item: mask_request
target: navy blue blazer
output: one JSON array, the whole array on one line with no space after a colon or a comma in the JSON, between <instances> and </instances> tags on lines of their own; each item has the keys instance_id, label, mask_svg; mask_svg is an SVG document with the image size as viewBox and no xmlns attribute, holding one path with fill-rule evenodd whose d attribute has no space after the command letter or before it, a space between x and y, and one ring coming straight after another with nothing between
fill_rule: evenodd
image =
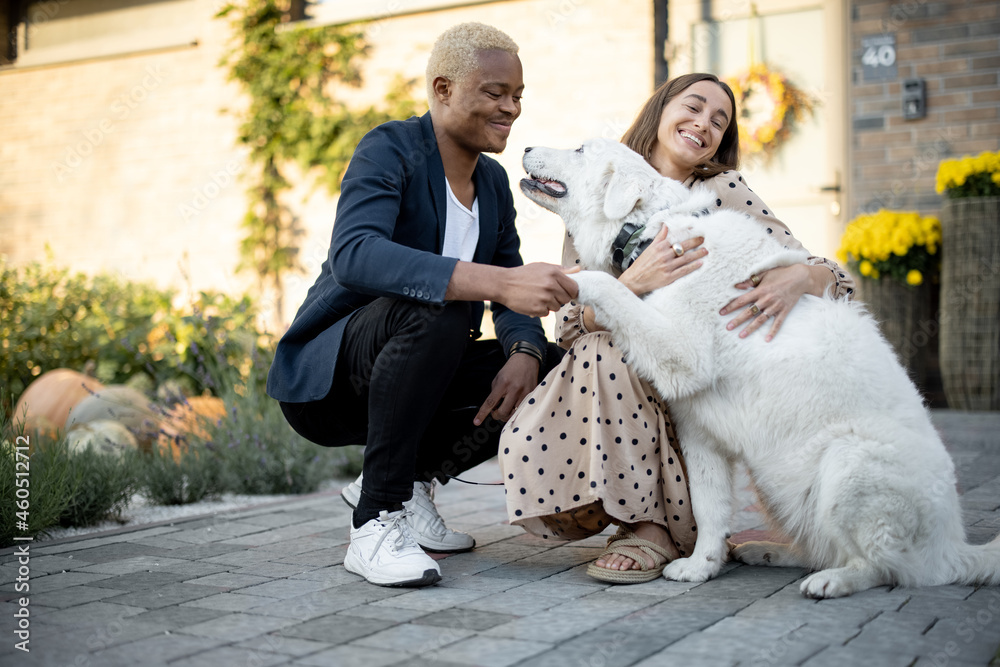
<instances>
[{"instance_id":1,"label":"navy blue blazer","mask_svg":"<svg viewBox=\"0 0 1000 667\"><path fill-rule=\"evenodd\" d=\"M358 144L342 183L329 254L287 332L280 338L267 381L267 392L274 399L293 403L317 401L325 397L331 388L343 333L351 315L380 296L441 304L458 259L442 257L446 217L446 180L429 113L403 121L391 121L373 129ZM506 171L494 160L481 154L473 178L479 205L479 238L473 262L507 267L522 266L514 220L516 213ZM498 303L491 304L496 334L505 350L521 339L545 350L545 337L539 319L519 314ZM473 301L472 328L478 333L485 304Z\"/></svg>"}]
</instances>

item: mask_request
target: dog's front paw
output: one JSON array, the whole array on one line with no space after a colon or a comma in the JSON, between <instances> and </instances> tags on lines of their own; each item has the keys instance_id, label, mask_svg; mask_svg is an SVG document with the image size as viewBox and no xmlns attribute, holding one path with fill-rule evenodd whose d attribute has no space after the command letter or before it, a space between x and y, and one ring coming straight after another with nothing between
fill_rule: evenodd
<instances>
[{"instance_id":1,"label":"dog's front paw","mask_svg":"<svg viewBox=\"0 0 1000 667\"><path fill-rule=\"evenodd\" d=\"M577 297L577 301L584 304L591 305L600 300L605 293L621 284L612 276L601 271L582 271L568 276L577 282L579 292Z\"/></svg>"},{"instance_id":2,"label":"dog's front paw","mask_svg":"<svg viewBox=\"0 0 1000 667\"><path fill-rule=\"evenodd\" d=\"M663 572L664 578L678 581L703 582L716 576L721 568L721 562L708 560L704 558L691 557L674 560L666 566Z\"/></svg>"}]
</instances>

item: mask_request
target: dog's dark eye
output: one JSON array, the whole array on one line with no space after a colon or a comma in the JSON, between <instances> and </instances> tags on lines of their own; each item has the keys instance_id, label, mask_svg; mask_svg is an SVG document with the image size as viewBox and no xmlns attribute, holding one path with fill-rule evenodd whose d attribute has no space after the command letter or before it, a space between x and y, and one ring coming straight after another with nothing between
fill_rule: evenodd
<instances>
[{"instance_id":1,"label":"dog's dark eye","mask_svg":"<svg viewBox=\"0 0 1000 667\"><path fill-rule=\"evenodd\" d=\"M579 153L583 153L584 151L584 147L582 146L577 149L576 150L575 152Z\"/></svg>"}]
</instances>

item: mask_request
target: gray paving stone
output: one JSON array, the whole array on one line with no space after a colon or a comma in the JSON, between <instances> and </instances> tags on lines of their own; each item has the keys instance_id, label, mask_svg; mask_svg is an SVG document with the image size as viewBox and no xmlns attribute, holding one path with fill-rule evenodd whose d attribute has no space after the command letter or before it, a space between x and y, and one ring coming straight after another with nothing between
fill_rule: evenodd
<instances>
[{"instance_id":1,"label":"gray paving stone","mask_svg":"<svg viewBox=\"0 0 1000 667\"><path fill-rule=\"evenodd\" d=\"M924 655L939 656L943 652L950 663L960 661L987 664L996 654L1000 648L1000 613L978 613L964 617L940 619L925 635L930 650Z\"/></svg>"},{"instance_id":2,"label":"gray paving stone","mask_svg":"<svg viewBox=\"0 0 1000 667\"><path fill-rule=\"evenodd\" d=\"M546 652L541 653L525 661L518 663L518 667L624 667L633 664L662 649L674 641L672 638L630 634L618 629L611 633L602 628L573 638ZM665 660L661 665L683 664Z\"/></svg>"},{"instance_id":3,"label":"gray paving stone","mask_svg":"<svg viewBox=\"0 0 1000 667\"><path fill-rule=\"evenodd\" d=\"M374 619L359 618L337 614L331 614L326 616L294 625L285 628L283 634L287 636L296 637L329 643L334 645L343 644L362 637L370 635L395 625L393 622Z\"/></svg>"},{"instance_id":4,"label":"gray paving stone","mask_svg":"<svg viewBox=\"0 0 1000 667\"><path fill-rule=\"evenodd\" d=\"M71 570L91 564L93 564L80 558L73 558L61 555L50 555L36 556L32 555L30 563L31 572L33 577L39 576L43 574L49 574L58 573Z\"/></svg>"},{"instance_id":5,"label":"gray paving stone","mask_svg":"<svg viewBox=\"0 0 1000 667\"><path fill-rule=\"evenodd\" d=\"M116 603L151 609L155 609L167 606L179 604L206 597L226 591L226 589L207 586L201 586L182 583L175 583L150 589L145 589L125 594L114 599Z\"/></svg>"},{"instance_id":6,"label":"gray paving stone","mask_svg":"<svg viewBox=\"0 0 1000 667\"><path fill-rule=\"evenodd\" d=\"M231 613L224 616L183 628L180 633L191 635L235 641L245 640L293 625L294 620L240 613Z\"/></svg>"},{"instance_id":7,"label":"gray paving stone","mask_svg":"<svg viewBox=\"0 0 1000 667\"><path fill-rule=\"evenodd\" d=\"M909 667L917 660L913 655L888 652L876 652L860 653L848 647L840 646L830 646L801 663L802 667L843 667L847 665L854 667ZM652 664L641 667L652 667Z\"/></svg>"},{"instance_id":8,"label":"gray paving stone","mask_svg":"<svg viewBox=\"0 0 1000 667\"><path fill-rule=\"evenodd\" d=\"M916 614L902 614L898 612L883 612L862 627L861 632L847 641L843 646L858 654L872 652L890 652L911 656L911 660L916 660L917 656L933 650L936 645L935 640L925 634L938 622L934 615Z\"/></svg>"},{"instance_id":9,"label":"gray paving stone","mask_svg":"<svg viewBox=\"0 0 1000 667\"><path fill-rule=\"evenodd\" d=\"M699 596L751 598L755 599L769 595L804 577L809 572L800 568L756 567L741 565L690 590L689 595Z\"/></svg>"},{"instance_id":10,"label":"gray paving stone","mask_svg":"<svg viewBox=\"0 0 1000 667\"><path fill-rule=\"evenodd\" d=\"M183 579L182 581L217 573L228 571L230 566L197 561L195 562L184 562L172 565L168 565L160 568L161 571L173 573L178 573L186 575L187 579Z\"/></svg>"},{"instance_id":11,"label":"gray paving stone","mask_svg":"<svg viewBox=\"0 0 1000 667\"><path fill-rule=\"evenodd\" d=\"M426 612L422 610L415 610L396 607L376 606L373 604L360 604L337 612L338 614L360 618L368 618L403 623L422 618L426 616ZM467 612L470 610L461 610Z\"/></svg>"},{"instance_id":12,"label":"gray paving stone","mask_svg":"<svg viewBox=\"0 0 1000 667\"><path fill-rule=\"evenodd\" d=\"M247 549L245 550L208 558L202 560L203 563L241 567L245 567L263 563L268 563L275 559L273 554L258 551L255 549Z\"/></svg>"},{"instance_id":13,"label":"gray paving stone","mask_svg":"<svg viewBox=\"0 0 1000 667\"><path fill-rule=\"evenodd\" d=\"M128 591L102 588L94 586L76 585L64 589L54 590L34 596L35 600L42 605L64 609L73 607L94 601L124 595Z\"/></svg>"},{"instance_id":14,"label":"gray paving stone","mask_svg":"<svg viewBox=\"0 0 1000 667\"><path fill-rule=\"evenodd\" d=\"M147 555L124 557L119 560L111 558L79 569L76 571L120 575L138 572L155 571L163 567L181 565L189 561L167 557Z\"/></svg>"},{"instance_id":15,"label":"gray paving stone","mask_svg":"<svg viewBox=\"0 0 1000 667\"><path fill-rule=\"evenodd\" d=\"M241 593L249 595L259 595L272 598L285 599L293 598L327 589L330 585L320 582L314 581L282 579L280 580L271 580L257 585L253 585L242 589Z\"/></svg>"},{"instance_id":16,"label":"gray paving stone","mask_svg":"<svg viewBox=\"0 0 1000 667\"><path fill-rule=\"evenodd\" d=\"M404 594L371 603L374 606L385 606L416 610L422 610L426 613L432 612L460 605L489 596L490 592L465 589L432 586L413 590Z\"/></svg>"},{"instance_id":17,"label":"gray paving stone","mask_svg":"<svg viewBox=\"0 0 1000 667\"><path fill-rule=\"evenodd\" d=\"M403 623L352 641L352 645L362 646L414 654L424 654L438 650L456 642L476 634L475 630L460 626L446 627L419 625Z\"/></svg>"},{"instance_id":18,"label":"gray paving stone","mask_svg":"<svg viewBox=\"0 0 1000 667\"><path fill-rule=\"evenodd\" d=\"M425 657L432 660L443 660L468 665L475 665L483 667L508 667L550 649L552 644L503 638L474 636L429 653Z\"/></svg>"},{"instance_id":19,"label":"gray paving stone","mask_svg":"<svg viewBox=\"0 0 1000 667\"><path fill-rule=\"evenodd\" d=\"M345 526L343 530L344 535L339 535L335 538L325 538L311 534L301 538L266 544L257 547L259 551L276 554L274 560L297 555L341 546L349 543L349 529Z\"/></svg>"},{"instance_id":20,"label":"gray paving stone","mask_svg":"<svg viewBox=\"0 0 1000 667\"><path fill-rule=\"evenodd\" d=\"M610 623L640 610L654 606L660 602L657 598L639 595L628 597L597 594L586 598L569 601L545 611L512 620L505 624L496 626L481 634L487 636L508 637L518 639L552 643L564 642L578 635L597 630Z\"/></svg>"},{"instance_id":21,"label":"gray paving stone","mask_svg":"<svg viewBox=\"0 0 1000 667\"><path fill-rule=\"evenodd\" d=\"M319 567L327 567L342 564L347 551L347 545L343 544L329 549L322 549L299 554L291 556L275 556L273 560L284 563L296 564Z\"/></svg>"},{"instance_id":22,"label":"gray paving stone","mask_svg":"<svg viewBox=\"0 0 1000 667\"><path fill-rule=\"evenodd\" d=\"M410 665L414 665L407 653L396 651L390 651L358 646L345 645L332 648L304 657L296 659L292 664L314 667L347 666L381 667L403 663Z\"/></svg>"},{"instance_id":23,"label":"gray paving stone","mask_svg":"<svg viewBox=\"0 0 1000 667\"><path fill-rule=\"evenodd\" d=\"M140 557L152 558L169 556L169 550L132 544L125 541L119 541L109 544L102 544L89 548L74 550L74 556L94 564L91 568L98 564ZM97 571L90 569L84 571Z\"/></svg>"},{"instance_id":24,"label":"gray paving stone","mask_svg":"<svg viewBox=\"0 0 1000 667\"><path fill-rule=\"evenodd\" d=\"M283 654L293 657L300 657L322 652L332 647L327 643L286 636L279 632L265 634L235 645L255 651ZM327 663L331 665L340 663Z\"/></svg>"},{"instance_id":25,"label":"gray paving stone","mask_svg":"<svg viewBox=\"0 0 1000 667\"><path fill-rule=\"evenodd\" d=\"M491 594L456 606L462 608L520 616L531 615L562 604L564 600L550 597L525 595L524 593L513 593L507 591L499 593Z\"/></svg>"},{"instance_id":26,"label":"gray paving stone","mask_svg":"<svg viewBox=\"0 0 1000 667\"><path fill-rule=\"evenodd\" d=\"M140 539L131 540L131 543L144 546L155 547L168 550L173 550L183 547L190 546L190 542L183 541L168 535L163 536L153 536Z\"/></svg>"},{"instance_id":27,"label":"gray paving stone","mask_svg":"<svg viewBox=\"0 0 1000 667\"><path fill-rule=\"evenodd\" d=\"M101 575L86 573L71 573L84 576L105 577L99 585L103 587L132 592L178 583L184 579L185 575L174 572L167 572L158 570L153 572L135 572L119 576Z\"/></svg>"},{"instance_id":28,"label":"gray paving stone","mask_svg":"<svg viewBox=\"0 0 1000 667\"><path fill-rule=\"evenodd\" d=\"M231 572L225 572L212 574L202 577L187 579L185 583L192 585L202 585L232 590L246 588L270 581L272 580L267 577L244 574L238 574Z\"/></svg>"},{"instance_id":29,"label":"gray paving stone","mask_svg":"<svg viewBox=\"0 0 1000 667\"><path fill-rule=\"evenodd\" d=\"M444 573L442 579L436 586L446 588L458 588L487 591L497 593L515 588L529 582L524 580L510 579L500 579L485 577L477 575L469 575L449 576Z\"/></svg>"},{"instance_id":30,"label":"gray paving stone","mask_svg":"<svg viewBox=\"0 0 1000 667\"><path fill-rule=\"evenodd\" d=\"M580 598L608 588L608 586L596 584L592 585L574 584L544 580L517 586L509 590L515 593L519 592L527 594L566 599ZM641 590L634 592L642 594Z\"/></svg>"},{"instance_id":31,"label":"gray paving stone","mask_svg":"<svg viewBox=\"0 0 1000 667\"><path fill-rule=\"evenodd\" d=\"M182 658L170 663L172 667L217 667L221 665L253 665L257 667L271 667L290 663L290 657L286 655L252 650L246 648L227 646L222 646Z\"/></svg>"},{"instance_id":32,"label":"gray paving stone","mask_svg":"<svg viewBox=\"0 0 1000 667\"><path fill-rule=\"evenodd\" d=\"M31 593L35 595L81 585L92 584L99 581L110 579L112 575L69 571L40 576L36 576L34 572L34 560L31 561L32 571L29 583ZM104 586L99 587L115 588L119 590L129 590L114 586Z\"/></svg>"},{"instance_id":33,"label":"gray paving stone","mask_svg":"<svg viewBox=\"0 0 1000 667\"><path fill-rule=\"evenodd\" d=\"M173 549L168 552L171 558L194 560L201 560L216 556L228 554L243 550L229 545L217 544L195 544Z\"/></svg>"},{"instance_id":34,"label":"gray paving stone","mask_svg":"<svg viewBox=\"0 0 1000 667\"><path fill-rule=\"evenodd\" d=\"M344 567L337 565L338 566L323 567L312 569L306 572L289 576L288 578L292 580L300 580L313 581L334 586L340 585L346 583L353 583L358 581L358 576L347 571ZM298 568L307 567L302 565L297 565L279 564L283 567L294 567Z\"/></svg>"},{"instance_id":35,"label":"gray paving stone","mask_svg":"<svg viewBox=\"0 0 1000 667\"><path fill-rule=\"evenodd\" d=\"M182 603L180 607L194 607L224 611L234 612L249 611L255 608L279 602L278 600L256 596L244 595L236 593L223 593Z\"/></svg>"},{"instance_id":36,"label":"gray paving stone","mask_svg":"<svg viewBox=\"0 0 1000 667\"><path fill-rule=\"evenodd\" d=\"M226 615L227 611L185 606L169 606L149 611L131 617L134 621L159 626L166 630L173 631Z\"/></svg>"},{"instance_id":37,"label":"gray paving stone","mask_svg":"<svg viewBox=\"0 0 1000 667\"><path fill-rule=\"evenodd\" d=\"M93 653L90 657L90 663L104 667L132 667L151 664L164 663L215 648L221 644L223 640L195 637L187 637L179 638L162 632L156 635L116 646Z\"/></svg>"},{"instance_id":38,"label":"gray paving stone","mask_svg":"<svg viewBox=\"0 0 1000 667\"><path fill-rule=\"evenodd\" d=\"M268 562L254 565L232 570L233 574L242 574L258 576L269 578L294 578L297 576L307 574L318 569L322 569L315 566L309 566L297 564L289 564L278 562ZM314 577L313 581L323 581Z\"/></svg>"},{"instance_id":39,"label":"gray paving stone","mask_svg":"<svg viewBox=\"0 0 1000 667\"><path fill-rule=\"evenodd\" d=\"M268 604L256 606L248 611L252 613L306 621L356 607L365 604L365 598L354 595L338 596L329 591L315 591L315 592L284 599L269 599Z\"/></svg>"},{"instance_id":40,"label":"gray paving stone","mask_svg":"<svg viewBox=\"0 0 1000 667\"><path fill-rule=\"evenodd\" d=\"M123 623L131 616L141 613L146 609L104 602L91 602L77 606L52 612L39 619L43 626L64 626L69 625L78 628L99 628Z\"/></svg>"},{"instance_id":41,"label":"gray paving stone","mask_svg":"<svg viewBox=\"0 0 1000 667\"><path fill-rule=\"evenodd\" d=\"M419 625L428 625L446 627L460 627L478 631L484 631L504 624L516 619L517 617L510 615L467 609L448 608L421 616L412 622Z\"/></svg>"}]
</instances>

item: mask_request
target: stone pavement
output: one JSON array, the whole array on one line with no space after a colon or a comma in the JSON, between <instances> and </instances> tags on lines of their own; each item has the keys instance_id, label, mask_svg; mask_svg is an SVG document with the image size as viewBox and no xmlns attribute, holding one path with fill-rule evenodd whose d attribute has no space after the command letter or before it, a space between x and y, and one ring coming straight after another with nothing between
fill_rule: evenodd
<instances>
[{"instance_id":1,"label":"stone pavement","mask_svg":"<svg viewBox=\"0 0 1000 667\"><path fill-rule=\"evenodd\" d=\"M839 600L806 600L797 592L804 570L728 565L719 578L699 585L662 580L634 586L609 586L586 577L585 566L602 551L602 536L575 543L550 543L507 525L503 493L499 487L450 484L438 490L438 505L450 525L473 533L478 549L442 559L443 581L425 589L380 588L346 572L341 565L348 541L349 509L333 492L245 510L56 541L30 543L29 654L15 649L17 558L12 548L0 551L1 665L71 666L300 666L461 665L505 666L744 665L873 665L964 666L989 664L1000 644L1000 588L958 586L912 589L882 587ZM934 416L956 461L970 541L982 544L1000 530L1000 413L935 412ZM468 477L485 482L500 479L495 461L471 471ZM748 507L739 513L737 529L758 528L759 516ZM744 489L741 507L752 502Z\"/></svg>"}]
</instances>

